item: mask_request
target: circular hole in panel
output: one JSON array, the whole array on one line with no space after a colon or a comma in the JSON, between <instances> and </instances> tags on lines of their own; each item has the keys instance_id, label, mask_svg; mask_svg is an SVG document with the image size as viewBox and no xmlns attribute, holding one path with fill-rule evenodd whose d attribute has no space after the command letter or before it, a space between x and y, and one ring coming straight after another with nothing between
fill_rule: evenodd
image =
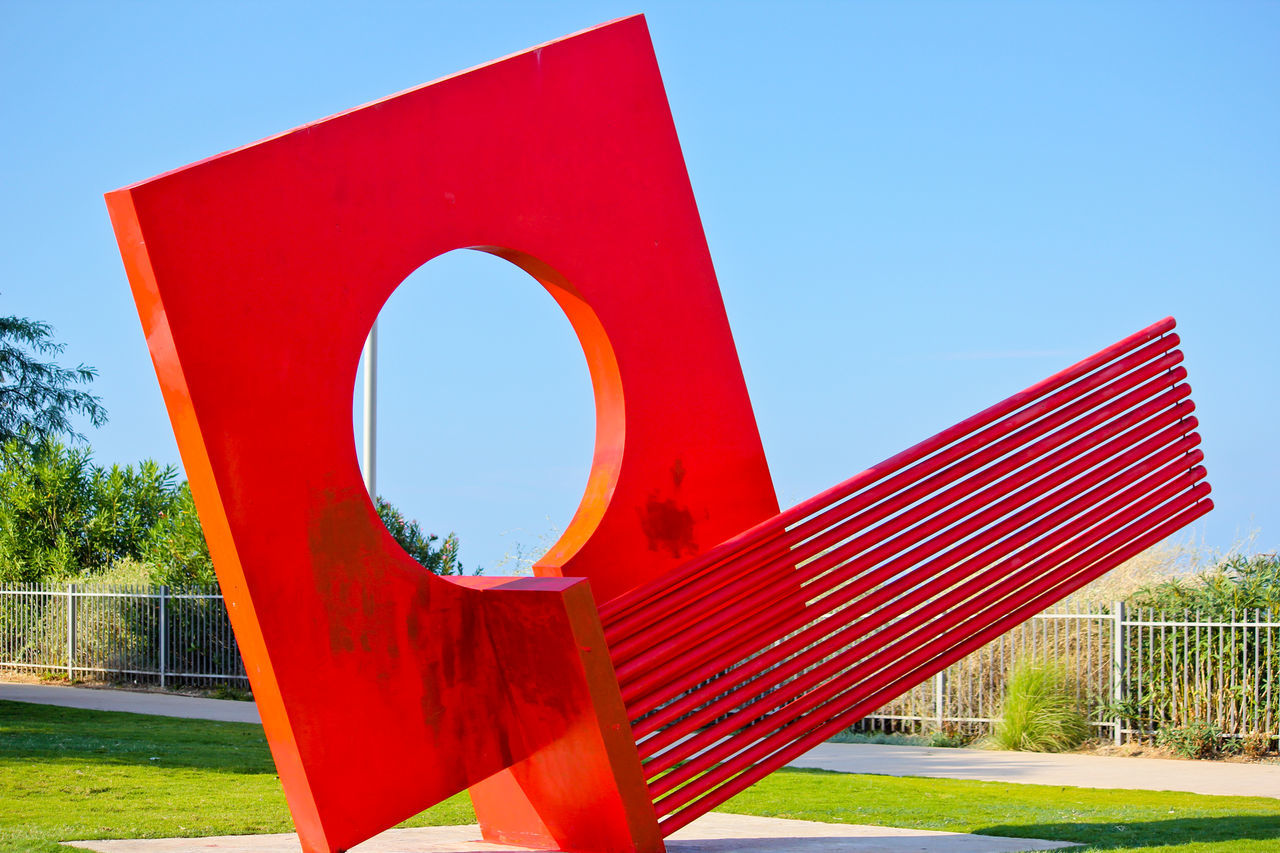
<instances>
[{"instance_id":1,"label":"circular hole in panel","mask_svg":"<svg viewBox=\"0 0 1280 853\"><path fill-rule=\"evenodd\" d=\"M479 251L459 249L434 258L405 279L383 307L378 317L376 491L425 533L444 537L456 532L464 573L496 575L530 574L530 566L562 535L583 496L592 461L595 426L591 379L581 347L566 315L539 282L507 260ZM362 458L364 377L363 360L354 390L353 411L357 458Z\"/></svg>"}]
</instances>

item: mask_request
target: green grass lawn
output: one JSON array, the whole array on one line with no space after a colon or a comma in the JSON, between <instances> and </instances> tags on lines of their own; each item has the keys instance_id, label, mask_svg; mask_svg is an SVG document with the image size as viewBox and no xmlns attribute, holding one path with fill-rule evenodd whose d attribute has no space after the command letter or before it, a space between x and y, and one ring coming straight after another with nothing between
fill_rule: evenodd
<instances>
[{"instance_id":1,"label":"green grass lawn","mask_svg":"<svg viewBox=\"0 0 1280 853\"><path fill-rule=\"evenodd\" d=\"M808 770L785 770L774 774L729 802L723 811L839 823L867 824L1080 842L1090 850L1193 852L1226 851L1280 851L1280 802L1274 799L1199 795L1182 793L1099 789L941 779L843 774Z\"/></svg>"},{"instance_id":2,"label":"green grass lawn","mask_svg":"<svg viewBox=\"0 0 1280 853\"><path fill-rule=\"evenodd\" d=\"M259 726L78 710L0 701L0 851L56 851L55 841L67 839L188 836L289 831L292 824ZM857 823L1080 841L1095 850L1207 853L1211 851L1280 851L1280 803L1272 799L1089 789L827 773L820 771L789 770L777 773L727 803L723 811L842 823ZM410 826L467 823L474 819L464 794L405 822Z\"/></svg>"}]
</instances>

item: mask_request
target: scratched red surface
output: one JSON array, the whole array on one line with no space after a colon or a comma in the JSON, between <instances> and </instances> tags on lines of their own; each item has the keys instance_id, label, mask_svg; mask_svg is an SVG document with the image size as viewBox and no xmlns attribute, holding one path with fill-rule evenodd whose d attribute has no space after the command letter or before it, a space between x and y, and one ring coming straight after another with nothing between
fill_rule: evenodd
<instances>
[{"instance_id":1,"label":"scratched red surface","mask_svg":"<svg viewBox=\"0 0 1280 853\"><path fill-rule=\"evenodd\" d=\"M383 303L410 272L437 255L466 246L506 257L542 283L565 310L582 343L591 371L597 410L597 443L586 495L564 537L536 569L539 575L587 578L597 601L607 600L778 511L777 503L644 19L636 16L596 28L113 192L108 203L168 407L292 810L309 849L344 847L498 771L556 738L580 708L566 710L555 681L580 664L568 636L545 636L555 625L496 626L486 595L422 573L380 527L363 487L354 451L350 405L362 341ZM517 656L532 672L500 674L517 660L493 637L549 647L543 656ZM547 620L566 609L547 601ZM511 690L522 678L540 689Z\"/></svg>"}]
</instances>

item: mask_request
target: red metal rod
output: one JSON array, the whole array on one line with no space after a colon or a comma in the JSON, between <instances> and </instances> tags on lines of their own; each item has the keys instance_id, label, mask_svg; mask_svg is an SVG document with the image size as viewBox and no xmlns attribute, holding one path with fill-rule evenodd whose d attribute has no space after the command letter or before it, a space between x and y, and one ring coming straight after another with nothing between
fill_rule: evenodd
<instances>
[{"instance_id":1,"label":"red metal rod","mask_svg":"<svg viewBox=\"0 0 1280 853\"><path fill-rule=\"evenodd\" d=\"M868 631L858 623L848 624L848 610L841 612L840 628L825 623L812 624L802 632L766 650L726 676L737 682L729 685L717 680L661 709L659 713L640 721L632 730L638 739L668 723L674 723L640 745L641 758L646 758L711 720L748 701L808 667L818 664ZM1035 530L1020 532L1014 544L997 540L997 544L935 578L924 595L919 588L895 604L895 611L906 612L919 599L943 594L947 588L980 568L1004 557L1023 541L1028 541L1058 523L1047 524L1042 519ZM1109 491L1158 466L1174 471L1181 471L1201 460L1203 453L1197 450L1179 459L1198 437L1188 437L1172 445L1115 481L1105 485ZM922 568L876 591L874 597L879 600L888 599L921 582ZM1131 463L1126 459L1116 461L1107 473L1091 472L1089 476L1094 483ZM1029 559L1054 546L1056 541L1021 553L1020 558ZM1097 496L1091 494L1072 503L1085 506ZM858 602L859 613L867 612L863 602ZM721 697L706 705L708 695ZM815 634L826 638L815 645ZM1062 513L1076 512L1064 505ZM802 689L801 685L791 685L792 690Z\"/></svg>"},{"instance_id":2,"label":"red metal rod","mask_svg":"<svg viewBox=\"0 0 1280 853\"><path fill-rule=\"evenodd\" d=\"M657 643L651 650L616 667L626 701L633 701L636 676L659 669L663 661L682 659L686 668L709 658L715 653L705 642L712 638L724 638L710 644L717 647L733 636L729 629L742 622L759 623L765 609L810 600L823 590L843 581L846 571L795 591L781 601L771 600L769 590L763 590L755 607L710 617L704 621L704 626ZM988 489L903 535L883 542L851 568L859 573L890 555L935 533L960 518L974 506L1001 495L1001 489ZM882 539L886 530L878 528L867 532L797 572L798 580L807 580L815 574L847 559L854 550ZM1025 456L1013 459L1020 465L1025 457L1034 458L1055 445L1093 426L1095 421L1110 415L1100 409L1097 418L1081 418L1053 436L1027 449ZM1189 392L1187 386L1179 386L1115 422L1113 431L1127 428L1168 406L1170 401ZM989 511L933 540L915 546L915 550L937 550L941 545L953 542L992 519ZM1028 466L1031 475L1036 476L1063 462L1056 454ZM935 510L926 504L916 512L908 512L888 526L891 530L915 521L918 516ZM950 501L951 493L942 493L940 500ZM795 550L798 556L810 549L806 546ZM899 559L894 565L906 564L908 560ZM1005 472L996 468L996 475ZM663 672L664 680L671 675Z\"/></svg>"},{"instance_id":3,"label":"red metal rod","mask_svg":"<svg viewBox=\"0 0 1280 853\"><path fill-rule=\"evenodd\" d=\"M1135 467L1129 474L1133 478L1156 466L1175 459L1195 447L1199 436L1188 436L1178 440L1180 428L1194 428L1194 416L1179 423L1175 412L1166 417L1174 426L1126 451L1119 443L1125 436L1103 445L1081 461L1081 467L1093 467L1099 460L1104 462L1071 486L1023 508L1010 518L951 552L935 556L911 572L912 578L948 565L974 552L1026 523L1035 522L1037 530L1045 521L1039 517L1050 511L1066 512L1057 506L1091 485L1158 451L1152 458ZM787 642L811 641L812 631L821 626L812 626L814 607L792 617L758 640L750 633L734 639L734 644L718 643L717 650L724 653L688 673L671 676L656 697L628 704L629 715L634 719L658 706L666 698L693 690L700 684L720 675L733 660L742 660L772 643L771 638L807 626ZM911 565L908 555L856 582L848 583L823 601L823 609L830 609L853 599L866 590L904 573ZM695 694L686 696L652 716L636 722L635 734L639 737L651 732L686 712L690 703L700 704ZM733 678L748 678L760 667L769 665L780 653L776 645L733 672ZM1007 497L1004 503L1008 508L1020 507L1028 494L1020 492ZM1050 485L1075 476L1073 471L1055 473ZM874 597L869 597L857 606L863 612ZM994 552L986 551L979 558L989 561L994 558ZM719 681L706 689L717 691L724 689ZM892 590L905 581L901 580L882 589ZM1113 492L1122 479L1108 485ZM1184 461L1186 468L1195 463L1189 458ZM1171 442L1175 442L1170 448L1160 449Z\"/></svg>"},{"instance_id":4,"label":"red metal rod","mask_svg":"<svg viewBox=\"0 0 1280 853\"><path fill-rule=\"evenodd\" d=\"M721 567L714 582L697 587L687 587L679 601L662 600L664 609L669 614L662 632L649 631L626 638L609 633L611 653L616 667L623 668L644 650L660 641L662 636L683 637L691 646L697 639L685 633L695 626L705 636L716 630L705 623L709 614L729 612L729 604L745 599L752 593L772 586L775 576L844 539L851 530L860 529L893 513L897 507L910 505L943 485L973 471L1010 452L1022 444L1105 403L1110 411L1126 407L1123 401L1140 399L1145 394L1119 395L1149 378L1160 377L1151 387L1174 384L1187 376L1184 368L1168 371L1183 358L1177 351L1116 380L1043 419L1012 434L931 475L932 467L916 466L882 482L862 494L821 514L822 528L839 519L830 517L833 512L850 516L795 551L790 546L813 528L808 522L782 534L766 549L757 549L754 558L744 558ZM891 521L900 529L921 516L924 509L917 507ZM930 474L906 491L897 490L924 474ZM894 502L872 503L892 495ZM700 600L693 595L709 587ZM997 473L985 472L979 476L996 477ZM1002 467L1020 463L1017 457Z\"/></svg>"},{"instance_id":5,"label":"red metal rod","mask_svg":"<svg viewBox=\"0 0 1280 853\"><path fill-rule=\"evenodd\" d=\"M966 455L973 450L1021 426L1148 361L1166 351L1178 336L1172 335L1147 346L1070 387L1057 392L1035 404L1013 414L1004 422L986 428L872 490L881 494L887 494L920 477ZM721 567L713 573L711 564L725 558L721 547L713 549L719 556L702 567L699 558L650 584L652 594L661 600L665 612L681 611L691 596L704 593L706 585L724 586L737 581L737 577L727 575ZM794 508L757 527L755 541L742 545L741 552L767 546L766 538L779 535L788 518L797 518L796 534L825 526L833 519L849 512L838 505L804 521ZM828 490L826 501L842 500L854 491L914 461L899 454L836 487L842 494L834 495ZM616 623L606 623L606 634L613 649L622 639L648 628L648 620L633 616ZM1174 350L1159 359L1161 365L1172 366L1182 359L1181 352ZM823 506L814 498L800 506L809 506L808 515ZM871 493L854 499L864 504L878 498ZM934 438L939 440L952 431L945 431ZM779 553L775 547L764 558ZM923 451L926 442L916 447ZM765 529L771 525L770 531L766 536Z\"/></svg>"},{"instance_id":6,"label":"red metal rod","mask_svg":"<svg viewBox=\"0 0 1280 853\"><path fill-rule=\"evenodd\" d=\"M1044 380L897 454L869 469L712 548L668 576L617 597L601 606L601 619L608 625L620 624L627 611L641 606L650 596L660 592L672 593L679 587L693 582L722 559L771 536L776 532L853 493L865 485L928 455L961 437L981 428L1086 375L1103 365L1136 350L1165 352L1176 347L1180 340L1176 334L1168 334L1175 326L1174 318L1168 317Z\"/></svg>"},{"instance_id":7,"label":"red metal rod","mask_svg":"<svg viewBox=\"0 0 1280 853\"><path fill-rule=\"evenodd\" d=\"M784 620L782 624L770 624L763 618L754 620L747 628L762 627L759 640L749 631L725 635L705 646L706 653L716 655L700 667L682 659L680 672L665 671L665 681L652 677L628 686L625 695L630 717L635 720L682 692L696 688L697 684L719 675L733 659L729 654L737 654L739 661L758 649L751 643L770 644L771 638L802 628L811 621L813 610L809 609ZM1035 521L1036 515L1055 510L1055 502L1084 487L1078 482L1075 488L1041 500L990 530L983 532L953 551L932 557L923 567L943 567L983 547L1026 522ZM915 554L907 553L855 580L842 581L847 572L838 575L835 582L844 584L835 595L827 597L823 605L828 608L853 599L870 589L911 568ZM1167 441L1172 436L1166 435L1139 445L1140 453L1145 455ZM1189 436L1174 454L1189 450L1199 442L1199 436ZM1097 476L1118 470L1116 463L1110 462L1098 469ZM658 722L646 719L637 723L640 732L646 730ZM1020 496L1011 496L1004 502L1007 507L1018 506ZM1178 430L1177 411L1164 416ZM1136 451L1129 451L1122 462L1139 458ZM1191 418L1184 421L1190 429L1196 420ZM873 598L858 604L860 611ZM810 585L805 592L813 590L816 585ZM946 541L953 541L959 537L953 536Z\"/></svg>"},{"instance_id":8,"label":"red metal rod","mask_svg":"<svg viewBox=\"0 0 1280 853\"><path fill-rule=\"evenodd\" d=\"M904 660L919 658L920 648L929 648L941 628L962 624L980 611L984 599L990 599L989 593L953 608L927 627L929 632L914 630L907 634L904 628L919 626L926 620L913 615L888 629L853 647L837 661L829 661L823 668L827 673L845 674L801 697L788 690L791 705L770 717L767 724L751 726L770 709L753 705L750 710L756 714L746 723L736 720L722 722L681 743L679 751L686 754L699 753L686 764L654 783L653 792L660 793L682 783L708 767L802 712L817 701L848 689L886 666L891 669ZM1186 488L1186 483L1174 483L1153 493L1149 498L1107 521L1100 529L1114 530L1150 508L1152 499L1162 503ZM646 774L652 776L662 771L655 765L671 763L670 750L646 767ZM724 732L747 726L730 741L702 752L702 748L721 739ZM1041 568L1025 568L1016 571L1006 579L1021 579L1020 587ZM1071 557L1065 549L1055 557L1048 558L1059 563ZM864 661L853 654L865 650L871 655ZM743 731L753 731L753 737L745 737ZM859 663L855 673L851 668L853 663ZM887 640L896 640L890 645L885 645Z\"/></svg>"},{"instance_id":9,"label":"red metal rod","mask_svg":"<svg viewBox=\"0 0 1280 853\"><path fill-rule=\"evenodd\" d=\"M846 709L844 717L855 719L903 690L905 678L917 683L986 644L1017 624L1089 582L1125 560L1131 558L1176 529L1175 520L1186 525L1188 514L1200 515L1213 505L1206 497L1190 506L1188 510L1168 521L1083 570L1078 568L1093 557L1085 555L1075 561L1067 577L976 634L960 640L941 654L920 665L917 669L862 700L855 708ZM949 633L945 641L962 636L958 627ZM1202 495L1207 494L1208 488L1206 483L1199 491ZM1163 517L1161 513L1151 513L1147 518Z\"/></svg>"},{"instance_id":10,"label":"red metal rod","mask_svg":"<svg viewBox=\"0 0 1280 853\"><path fill-rule=\"evenodd\" d=\"M1082 415L1115 392L1127 389L1127 376L1124 385L1113 383L1105 394L1100 391L974 454L969 458L927 478L920 492L912 494L912 501L955 478L980 468L1024 443ZM668 622L662 631L652 630L619 643L611 642L611 651L620 679L624 682L634 677L640 669L649 668L665 659L670 660L678 651L668 647L659 654L642 655L650 661L648 666L638 663L644 650L664 642L663 637L677 638L687 646L695 645L699 638ZM1166 360L1149 367L1160 366L1153 381L1112 399L1102 408L1089 414L1057 437L1068 438L1105 419L1107 415L1135 404L1166 384L1185 378L1184 368L1165 371ZM789 547L797 540L789 530L775 548L783 554L778 559L791 566L814 555L842 536L839 531L794 550ZM721 576L756 590L766 583L749 576L757 563L721 566ZM895 500L844 523L846 528L865 525L905 504L905 497L895 496ZM722 626L706 624L707 614L690 601L679 613L689 613L690 625L698 625L702 636L708 636ZM863 495L847 503L840 508L861 509ZM883 484L897 486L906 471ZM733 611L722 609L719 614L742 614L740 608ZM728 593L736 600L744 596L742 592ZM772 567L760 573L771 576ZM876 497L888 496L891 492L883 492ZM1185 396L1190 390L1185 388L1180 392Z\"/></svg>"},{"instance_id":11,"label":"red metal rod","mask_svg":"<svg viewBox=\"0 0 1280 853\"><path fill-rule=\"evenodd\" d=\"M1145 434L1154 432L1177 415L1168 402L1189 394L1189 389L1179 388L1117 418L1106 409L1102 409L974 474L917 506L931 515L940 508L950 507L911 531L911 538L899 537L903 543L919 539L919 532L931 533L994 501L993 507L1020 505L1010 492L1063 465L1086 466L1085 460L1098 458L1096 447L1104 444L1122 448L1139 439L1144 433L1136 430L1138 425L1146 427ZM825 555L797 570L797 576L808 580L838 562ZM883 540L885 533L901 529L896 516L892 523L878 526L866 535L867 541ZM1129 401L1117 401L1116 412L1126 411ZM1017 494L1024 496L1036 493L1023 490ZM1181 378L1176 371L1169 376ZM1086 433L1098 423L1104 424ZM910 511L899 517L911 517ZM929 548L933 542L920 545Z\"/></svg>"},{"instance_id":12,"label":"red metal rod","mask_svg":"<svg viewBox=\"0 0 1280 853\"><path fill-rule=\"evenodd\" d=\"M722 786L704 795L661 822L662 833L667 836L749 787L757 781L825 740L832 734L848 726L885 701L878 694L830 718L824 724L771 755L767 762L762 761ZM1213 505L1212 500L1204 499L1097 563L1094 569L1077 576L1059 597L1067 595L1113 567L1136 555L1210 511ZM939 658L917 683L970 653L969 643ZM993 632L996 626L975 636L976 648L1003 632L1009 626L1001 626L998 632Z\"/></svg>"},{"instance_id":13,"label":"red metal rod","mask_svg":"<svg viewBox=\"0 0 1280 853\"><path fill-rule=\"evenodd\" d=\"M934 601L925 613L913 613L910 618L893 623L891 633L881 632L875 635L874 642L868 641L841 651L838 657L824 656L810 649L760 679L763 684L751 683L752 693L761 700L739 710L679 745L679 749L665 752L646 767L647 775L653 776L682 759L673 753L691 754L717 741L726 734L765 717L770 710L790 702L811 688L856 666L860 672L867 672L867 666L859 665L862 658L875 652L880 643L898 637L907 637L907 630L926 624L929 618L946 611L960 595ZM985 603L1000 595L999 587L988 587L983 595L967 603L966 611L977 613ZM786 684L786 691L768 695L768 684L802 672L802 676ZM754 697L739 695L732 701L722 704L716 717L727 713L724 709L743 705ZM915 603L940 593L927 592L922 596L913 596L917 602L895 604L894 611L905 612ZM848 631L852 638L866 634L869 629L853 625ZM926 640L931 636L916 630L913 634ZM939 622L927 625L930 632L936 632ZM683 729L688 723L682 719L678 727Z\"/></svg>"},{"instance_id":14,"label":"red metal rod","mask_svg":"<svg viewBox=\"0 0 1280 853\"><path fill-rule=\"evenodd\" d=\"M986 465L1006 454L1023 442L1069 420L1068 425L1051 436L1014 454L1010 458L975 476L976 481L991 480L1058 445L1118 415L1166 385L1185 379L1185 368L1178 367L1082 416L1083 408L1069 407L1050 418L978 453L969 462L929 478L927 487L909 498L915 500L968 470ZM691 605L686 607L689 617L681 616L679 625L664 624L664 630L636 636L610 647L619 679L624 684L642 672L651 670L748 615L742 608L714 610ZM883 538L887 531L905 528L934 511L936 506L968 487L962 484L862 535L859 541L873 541ZM793 565L819 553L844 537L855 522L851 520L841 527L791 551L785 559ZM909 502L904 494L882 509L881 516ZM759 605L770 604L771 588L758 589ZM797 577L802 580L814 572L813 566L804 566ZM1176 390L1182 396L1189 395L1190 389L1185 385ZM863 516L856 520L858 528L868 523ZM832 562L828 554L824 562Z\"/></svg>"},{"instance_id":15,"label":"red metal rod","mask_svg":"<svg viewBox=\"0 0 1280 853\"><path fill-rule=\"evenodd\" d=\"M656 794L680 784L797 715L823 697L845 690L886 666L893 667L900 661L918 657L921 639L925 648L943 627L961 624L979 612L991 592L953 607L952 602L964 600L958 595L950 596L921 612L911 614L847 650L839 658L825 663L817 674L806 676L805 684L792 684L780 701L791 701L789 707L771 716L767 724L751 726L773 708L760 702L749 708L753 715L748 721L741 721L742 714L717 724L681 743L678 752L688 756L721 739L726 733L745 726L755 734L748 739L741 731L730 741L702 752L678 769L656 781L652 790ZM1162 503L1186 488L1186 483L1174 483L1158 490L1123 512L1105 521L1099 530L1113 530L1145 511L1156 501ZM653 777L680 759L671 749L646 765L646 775ZM1032 566L1020 569L1013 564L1013 573L999 579L1021 579L1020 587L1044 567ZM798 696L797 691L815 681L830 678L833 674L839 677L803 696ZM1001 565L999 571L985 571L986 583L1009 572L1009 565ZM1069 549L1062 549L1051 561L1062 562L1070 557ZM940 617L928 626L928 633L915 629L935 615ZM1139 489L1126 490L1125 499L1132 500L1130 495ZM855 663L859 664L855 673L851 670ZM1090 539L1097 531L1090 531Z\"/></svg>"},{"instance_id":16,"label":"red metal rod","mask_svg":"<svg viewBox=\"0 0 1280 853\"><path fill-rule=\"evenodd\" d=\"M664 672L662 680L652 679L636 685L638 691L651 686L657 693L641 700L641 695L628 692L630 716L635 719L661 705L668 697L691 690L698 684L715 677L723 671L724 661L722 655L709 663L690 668L687 661L681 661L682 672L674 675L669 669ZM1137 445L1144 456L1177 439L1182 430L1193 430L1198 423L1193 415L1182 415L1195 407L1188 401L1150 421L1141 425L1122 438L1126 441L1143 442ZM896 561L884 570L877 570L870 579L850 584L841 590L841 600L849 600L856 594L899 572L906 563ZM736 648L744 649L753 638L748 632L740 636L727 635L710 644L716 654L732 652ZM811 620L807 611L792 617L781 624L775 623L763 642L768 643L779 633L786 634ZM1103 453L1120 453L1123 448L1122 439L1114 439L1081 460L1081 464L1094 464ZM665 719L648 718L637 723L637 734L657 729ZM1141 441L1157 430L1170 424L1174 426L1163 435ZM684 699L670 712L680 714L684 706ZM1187 451L1198 442L1197 438L1183 446ZM1118 470L1110 463L1101 470ZM665 718L669 711L664 708L659 717ZM747 656L753 648L741 653Z\"/></svg>"},{"instance_id":17,"label":"red metal rod","mask_svg":"<svg viewBox=\"0 0 1280 853\"><path fill-rule=\"evenodd\" d=\"M671 810L665 806L672 800L682 801L697 793L696 789L707 783L715 784L776 750L788 738L786 728L802 715L854 689L860 694L857 698L863 701L872 690L881 690L926 664L938 654L944 655L960 633L972 626L972 620L948 619L943 627L950 629L904 656L900 654L890 657L888 648L874 657L887 659L892 664L871 677L863 676L863 667L856 673L849 673L800 698L764 722L737 733L732 740L700 753L678 768L654 781L649 788L655 796L689 781L700 772L707 771L706 776L655 803L660 814ZM1069 577L1082 566L1090 564L1151 527L1150 521L1157 519L1161 521L1193 505L1197 497L1207 494L1207 485L1203 483L1172 502L1147 512L1143 517L1118 530L1118 525L1108 530L1109 536L1101 543L1067 561L1076 569L1060 573ZM1027 588L1043 591L1061 584L1054 576L1045 575ZM732 754L752 742L756 745L738 754ZM1009 617L1002 617L998 622L1005 623ZM936 654L924 655L936 649Z\"/></svg>"},{"instance_id":18,"label":"red metal rod","mask_svg":"<svg viewBox=\"0 0 1280 853\"><path fill-rule=\"evenodd\" d=\"M688 563L684 578L692 578L726 555L745 547L759 535L768 536L778 527L799 521L817 509L841 499L861 487L862 482L877 479L885 473L931 453L948 443L1012 412L1031 402L1152 341L1156 341L1166 351L1174 348L1181 340L1172 331L1176 324L1170 316L1038 383L978 413L948 429L819 494L711 549ZM608 623L614 622L628 610L641 604L649 596L645 587L617 597L601 607L602 620ZM668 583L651 583L648 588L667 587L674 590L680 579L673 573Z\"/></svg>"},{"instance_id":19,"label":"red metal rod","mask_svg":"<svg viewBox=\"0 0 1280 853\"><path fill-rule=\"evenodd\" d=\"M837 648L872 629L856 623L843 629L833 639L805 651L750 684L753 693L760 693L782 680L813 666L803 677L787 685L787 695L774 697L774 704L766 707L759 703L751 706L753 721L778 704L860 661L854 653L866 648L869 654L889 640L905 635L908 630L920 625L976 592L984 590L988 596L995 582L1019 567L1002 564L991 565L992 559L1001 559L1022 542L1058 524L1059 520L1043 519L1038 525L1043 530L1020 532L1014 545L1003 542L939 577L952 577L946 583L930 582L926 587L914 571L911 577L900 578L891 585L901 589L917 586L910 594L893 601L891 607L877 613L877 625L885 624L885 617L909 613L919 603L937 597L934 602L893 623L890 628L875 635L873 639L846 649L836 658L828 658L831 646ZM1079 518L1050 537L1019 553L1020 564L1035 559L1111 514L1113 508L1148 493L1154 485L1168 480L1169 476L1186 470L1182 460L1175 459ZM721 734L743 725L740 713L711 726L680 745L679 753L695 752L720 738ZM749 701L750 696L734 694L712 703L711 709L701 709L693 718L679 721L678 729L694 728L707 718L719 717L725 710ZM1138 479L1134 472L1128 470L1121 479L1092 491L1061 510L1064 516L1074 515L1102 493L1114 492L1119 483ZM671 750L656 758L646 769L651 776L682 759ZM673 735L669 729L643 743L641 750L642 758L660 748ZM991 567L955 590L948 590L954 582L984 566ZM883 600L897 593L891 588L876 591L876 598ZM962 606L967 610L976 611L980 596ZM718 693L725 688L712 685L707 692ZM1165 489L1171 497L1178 490ZM840 616L848 622L846 610ZM928 627L936 631L935 622Z\"/></svg>"}]
</instances>

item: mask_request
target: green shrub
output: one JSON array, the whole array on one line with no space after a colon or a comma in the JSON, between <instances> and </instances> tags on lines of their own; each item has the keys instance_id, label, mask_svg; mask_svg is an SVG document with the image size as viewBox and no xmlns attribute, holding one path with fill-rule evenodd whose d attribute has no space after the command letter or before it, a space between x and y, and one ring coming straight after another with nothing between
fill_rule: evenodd
<instances>
[{"instance_id":1,"label":"green shrub","mask_svg":"<svg viewBox=\"0 0 1280 853\"><path fill-rule=\"evenodd\" d=\"M92 516L92 467L87 450L70 450L56 441L44 441L33 444L11 441L0 450L0 565L0 582L28 582L71 577L80 571L87 555L87 525Z\"/></svg>"},{"instance_id":2,"label":"green shrub","mask_svg":"<svg viewBox=\"0 0 1280 853\"><path fill-rule=\"evenodd\" d=\"M977 738L974 732L953 724L946 723L941 730L922 725L922 731L883 731L859 729L856 724L837 733L828 739L828 742L957 748L968 746Z\"/></svg>"},{"instance_id":3,"label":"green shrub","mask_svg":"<svg viewBox=\"0 0 1280 853\"><path fill-rule=\"evenodd\" d=\"M1240 749L1237 741L1225 739L1223 730L1215 724L1201 721L1184 726L1161 728L1156 735L1156 744L1189 759L1211 759L1224 754L1234 754Z\"/></svg>"},{"instance_id":4,"label":"green shrub","mask_svg":"<svg viewBox=\"0 0 1280 853\"><path fill-rule=\"evenodd\" d=\"M968 746L974 741L976 737L973 733L951 725L946 725L943 729L934 731L928 736L927 745L932 747L961 748Z\"/></svg>"},{"instance_id":5,"label":"green shrub","mask_svg":"<svg viewBox=\"0 0 1280 853\"><path fill-rule=\"evenodd\" d=\"M889 745L912 746L927 746L932 745L927 737L917 734L876 731L859 731L852 728L848 728L837 733L827 740L834 743L847 743Z\"/></svg>"},{"instance_id":6,"label":"green shrub","mask_svg":"<svg viewBox=\"0 0 1280 853\"><path fill-rule=\"evenodd\" d=\"M136 465L103 467L93 464L88 449L72 449L52 439L29 444L12 441L0 448L0 582L34 582L62 580L106 569L119 560L144 558L152 529L177 503L181 494L176 468L147 460Z\"/></svg>"},{"instance_id":7,"label":"green shrub","mask_svg":"<svg viewBox=\"0 0 1280 853\"><path fill-rule=\"evenodd\" d=\"M148 582L177 589L215 584L216 579L198 514L187 482L179 479L177 468L146 460L135 465L102 467L93 463L89 449L72 449L52 439L28 443L12 440L0 447L0 583L15 583L102 579L120 561L139 561L149 566ZM378 516L402 548L426 569L441 576L462 574L457 538L452 533L443 540L426 533L383 498L376 499Z\"/></svg>"},{"instance_id":8,"label":"green shrub","mask_svg":"<svg viewBox=\"0 0 1280 853\"><path fill-rule=\"evenodd\" d=\"M202 528L188 484L184 482L179 486L174 500L149 531L144 549L146 561L153 566L153 583L179 588L193 585L200 586L216 585L217 581Z\"/></svg>"},{"instance_id":9,"label":"green shrub","mask_svg":"<svg viewBox=\"0 0 1280 853\"><path fill-rule=\"evenodd\" d=\"M1269 732L1254 730L1245 734L1239 741L1240 754L1253 759L1261 759L1268 755L1271 750L1273 737Z\"/></svg>"},{"instance_id":10,"label":"green shrub","mask_svg":"<svg viewBox=\"0 0 1280 853\"><path fill-rule=\"evenodd\" d=\"M1016 665L1009 675L999 718L991 739L993 745L1003 749L1042 752L1059 752L1076 748L1089 736L1090 727L1078 704L1074 683L1062 665L1048 662L1027 662Z\"/></svg>"},{"instance_id":11,"label":"green shrub","mask_svg":"<svg viewBox=\"0 0 1280 853\"><path fill-rule=\"evenodd\" d=\"M1134 721L1147 732L1191 732L1199 723L1210 724L1239 737L1248 734L1243 720L1272 719L1280 708L1280 695L1269 691L1255 692L1251 685L1264 684L1280 666L1280 643L1275 629L1235 629L1218 626L1194 627L1156 624L1138 631L1128 631L1130 673L1143 673L1139 707L1122 718ZM1250 555L1235 553L1219 558L1208 571L1142 588L1129 601L1130 613L1160 621L1197 622L1273 621L1280 610L1280 559L1274 554Z\"/></svg>"},{"instance_id":12,"label":"green shrub","mask_svg":"<svg viewBox=\"0 0 1280 853\"><path fill-rule=\"evenodd\" d=\"M103 467L92 464L89 479L89 516L84 527L85 549L82 566L108 566L118 559L143 557L153 528L174 509L185 483L180 484L176 467L170 465L162 466L149 458L135 465Z\"/></svg>"},{"instance_id":13,"label":"green shrub","mask_svg":"<svg viewBox=\"0 0 1280 853\"><path fill-rule=\"evenodd\" d=\"M1193 611L1205 617L1229 619L1237 612L1252 610L1280 611L1280 558L1275 554L1249 555L1235 553L1222 558L1210 569L1193 576L1175 579L1141 588L1129 600L1129 606L1169 612Z\"/></svg>"}]
</instances>

